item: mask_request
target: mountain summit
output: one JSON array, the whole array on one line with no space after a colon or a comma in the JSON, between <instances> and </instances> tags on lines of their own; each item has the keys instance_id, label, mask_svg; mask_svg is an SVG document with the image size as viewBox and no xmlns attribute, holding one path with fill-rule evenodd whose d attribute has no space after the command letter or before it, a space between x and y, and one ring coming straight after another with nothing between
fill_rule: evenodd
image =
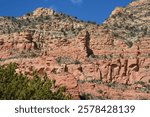
<instances>
[{"instance_id":1,"label":"mountain summit","mask_svg":"<svg viewBox=\"0 0 150 117\"><path fill-rule=\"evenodd\" d=\"M112 31L114 34L115 35L119 34L120 38L133 42L136 41L142 37L147 36L149 37L150 35L150 10L149 5L150 7L150 1L148 0L139 0L141 1L136 1L129 4L127 7L123 8L116 8L112 13L112 14L109 19L106 20L104 24L107 29Z\"/></svg>"}]
</instances>

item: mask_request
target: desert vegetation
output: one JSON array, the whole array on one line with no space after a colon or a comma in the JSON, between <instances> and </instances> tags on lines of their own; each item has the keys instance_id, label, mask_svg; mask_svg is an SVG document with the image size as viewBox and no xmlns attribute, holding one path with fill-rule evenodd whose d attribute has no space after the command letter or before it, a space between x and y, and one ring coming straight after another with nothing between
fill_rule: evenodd
<instances>
[{"instance_id":1,"label":"desert vegetation","mask_svg":"<svg viewBox=\"0 0 150 117\"><path fill-rule=\"evenodd\" d=\"M46 75L42 77L38 76L36 72L34 72L32 78L27 77L27 76L20 73L16 73L15 68L16 68L16 64L15 63L11 63L11 64L3 66L0 66L0 98L1 100L5 99L10 100L33 100L31 99L38 100L42 100L40 99L49 100L54 100L52 99L58 100L69 99L71 98L69 94L66 92L66 88L64 87L55 88L55 81L51 80L50 81Z\"/></svg>"}]
</instances>

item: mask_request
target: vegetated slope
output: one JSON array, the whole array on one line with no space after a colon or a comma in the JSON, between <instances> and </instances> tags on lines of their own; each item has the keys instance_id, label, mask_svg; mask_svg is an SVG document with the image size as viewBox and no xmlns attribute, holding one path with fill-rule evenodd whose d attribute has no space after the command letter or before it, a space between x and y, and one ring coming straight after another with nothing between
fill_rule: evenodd
<instances>
[{"instance_id":1,"label":"vegetated slope","mask_svg":"<svg viewBox=\"0 0 150 117\"><path fill-rule=\"evenodd\" d=\"M0 56L0 58L2 58L2 60L14 58L26 57L31 56L35 56L42 55L45 51L49 51L49 43L53 43L53 41L58 41L58 43L62 40L66 41L66 39L74 39L78 34L84 30L90 30L99 26L95 23L89 22L85 22L81 21L76 18L62 13L58 13L51 9L43 8L37 8L36 10L21 17L16 17L18 18L12 17L0 17L0 32L1 36L0 38L0 42L3 47L4 48L1 48L3 54L1 55ZM9 54L7 53L10 53L9 57L5 57L1 57L3 55L4 56ZM10 46L7 46L9 42ZM14 49L9 49L12 47ZM7 43L6 45L4 44Z\"/></svg>"},{"instance_id":2,"label":"vegetated slope","mask_svg":"<svg viewBox=\"0 0 150 117\"><path fill-rule=\"evenodd\" d=\"M31 33L38 32L43 34L43 36L53 35L55 37L50 37L53 38L72 38L75 36L77 36L80 31L86 28L88 29L89 27L94 26L94 23L88 23L81 21L76 18L62 13L58 13L51 9L41 8L39 8L34 11L35 12L27 13L25 16L16 18L14 17L0 17L0 34L8 34L16 32L21 32L27 30L33 32Z\"/></svg>"},{"instance_id":3,"label":"vegetated slope","mask_svg":"<svg viewBox=\"0 0 150 117\"><path fill-rule=\"evenodd\" d=\"M139 38L147 36L148 38L150 35L150 2L149 0L142 2L141 2L142 0L140 1L136 1L130 4L126 7L124 8L120 8L118 7L106 21L105 20L104 27L107 29L112 31L114 35L118 36L119 37L124 40L127 40L133 42L138 40Z\"/></svg>"},{"instance_id":4,"label":"vegetated slope","mask_svg":"<svg viewBox=\"0 0 150 117\"><path fill-rule=\"evenodd\" d=\"M16 18L14 17L0 17L0 34L8 34L14 32L15 32L19 29L19 25Z\"/></svg>"},{"instance_id":5,"label":"vegetated slope","mask_svg":"<svg viewBox=\"0 0 150 117\"><path fill-rule=\"evenodd\" d=\"M66 90L65 87L56 88L55 85L55 81L49 80L47 77L47 76L42 77L38 76L38 73L33 73L33 74L32 78L30 78L25 75L18 73L17 74L15 70L16 68L16 64L12 64L11 62L11 64L3 66L0 66L0 99L3 100L54 100L54 99L58 100L71 99L70 95L64 90Z\"/></svg>"},{"instance_id":6,"label":"vegetated slope","mask_svg":"<svg viewBox=\"0 0 150 117\"><path fill-rule=\"evenodd\" d=\"M124 8L116 8L108 19L100 26L93 23L80 21L73 17L60 13L58 13L51 9L39 8L31 13L28 13L24 16L16 18L8 17L1 17L1 21L0 24L2 25L0 39L0 64L5 65L13 62L17 63L16 73L21 73L30 77L32 76L33 71L37 71L43 77L46 73L50 80L56 80L55 87L66 86L68 92L72 95L73 99L150 99L150 53L149 16L149 0L141 0L133 2Z\"/></svg>"}]
</instances>

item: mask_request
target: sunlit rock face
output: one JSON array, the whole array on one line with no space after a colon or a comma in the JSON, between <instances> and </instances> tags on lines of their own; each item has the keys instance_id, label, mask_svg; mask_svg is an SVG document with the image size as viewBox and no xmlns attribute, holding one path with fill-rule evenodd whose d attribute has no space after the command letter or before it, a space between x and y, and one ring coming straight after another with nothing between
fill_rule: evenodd
<instances>
[{"instance_id":1,"label":"sunlit rock face","mask_svg":"<svg viewBox=\"0 0 150 117\"><path fill-rule=\"evenodd\" d=\"M123 8L119 7L115 9L107 20L101 25L99 25L92 23L83 22L73 17L60 13L58 13L51 9L39 8L32 12L18 18L10 17L0 17L0 65L5 65L14 62L18 64L16 71L18 73L22 73L31 76L33 71L37 71L41 75L45 75L45 72L50 79L56 79L56 87L62 86L66 86L67 89L73 97L73 99L84 99L85 94L89 95L88 99L150 99L150 83L150 26L150 8L149 10L150 0L141 0L139 1L135 1Z\"/></svg>"}]
</instances>

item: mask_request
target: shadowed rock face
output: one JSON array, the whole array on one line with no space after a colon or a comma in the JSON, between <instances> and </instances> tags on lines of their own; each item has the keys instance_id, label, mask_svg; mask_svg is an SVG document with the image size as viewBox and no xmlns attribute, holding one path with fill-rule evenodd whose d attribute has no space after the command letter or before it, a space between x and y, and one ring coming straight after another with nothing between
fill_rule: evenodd
<instances>
[{"instance_id":1,"label":"shadowed rock face","mask_svg":"<svg viewBox=\"0 0 150 117\"><path fill-rule=\"evenodd\" d=\"M80 32L80 33L78 37L78 42L76 42L80 45L81 51L82 52L84 52L85 56L86 57L90 57L88 56L93 55L93 52L90 48L90 35L88 31L84 31Z\"/></svg>"},{"instance_id":2,"label":"shadowed rock face","mask_svg":"<svg viewBox=\"0 0 150 117\"><path fill-rule=\"evenodd\" d=\"M36 70L40 75L47 74L50 79L56 79L56 87L64 85L75 99L146 99L150 99L150 45L149 24L150 20L149 15L149 8L150 2L147 0L143 0L139 1L135 1L124 8L118 8L113 11L111 16L100 26L90 23L80 21L75 18L56 12L50 9L39 8L39 9L22 17L17 18L5 17L0 17L0 65L8 64L15 61L18 65L16 72L20 72L27 75L32 75L32 72Z\"/></svg>"}]
</instances>

